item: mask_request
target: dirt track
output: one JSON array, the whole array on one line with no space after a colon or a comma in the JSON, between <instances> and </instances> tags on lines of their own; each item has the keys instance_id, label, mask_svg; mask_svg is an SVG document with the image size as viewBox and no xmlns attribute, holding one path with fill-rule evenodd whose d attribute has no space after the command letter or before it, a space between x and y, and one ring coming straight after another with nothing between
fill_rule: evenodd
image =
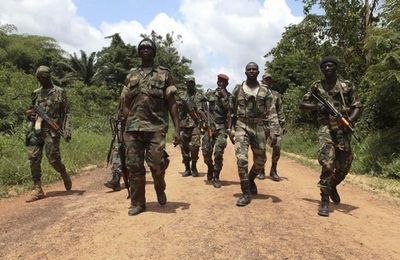
<instances>
[{"instance_id":1,"label":"dirt track","mask_svg":"<svg viewBox=\"0 0 400 260\"><path fill-rule=\"evenodd\" d=\"M223 185L222 189L216 189L205 181L206 165L199 163L200 178L181 177L183 166L178 148L169 147L171 162L166 174L168 205L158 206L150 176L147 183L147 212L133 217L127 215L129 203L126 199L126 191L110 192L101 184L109 178L109 169L99 168L73 178L73 191L65 192L61 182L45 187L47 198L30 204L24 202L26 196L0 200L0 259L218 259L400 259L400 205L398 201L374 194L347 183L342 184L339 188L343 203L337 206L331 204L331 214L329 218L320 217L316 214L319 198L319 192L316 186L318 173L287 158L282 157L278 169L283 180L277 183L270 180L257 181L259 193L247 207L240 208L235 206L240 190L233 147L228 145L221 177Z\"/></svg>"}]
</instances>

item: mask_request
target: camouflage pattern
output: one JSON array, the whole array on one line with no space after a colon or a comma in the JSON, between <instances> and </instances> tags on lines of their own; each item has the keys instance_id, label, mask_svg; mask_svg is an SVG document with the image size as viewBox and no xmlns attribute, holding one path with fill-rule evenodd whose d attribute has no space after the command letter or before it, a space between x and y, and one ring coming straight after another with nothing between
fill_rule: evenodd
<instances>
[{"instance_id":1,"label":"camouflage pattern","mask_svg":"<svg viewBox=\"0 0 400 260\"><path fill-rule=\"evenodd\" d=\"M117 177L122 177L122 169L121 160L119 152L120 144L115 139L113 146L113 148L111 158L111 170L112 174L116 174Z\"/></svg>"},{"instance_id":2,"label":"camouflage pattern","mask_svg":"<svg viewBox=\"0 0 400 260\"><path fill-rule=\"evenodd\" d=\"M283 133L284 135L283 130L285 126L286 122L284 113L283 108L283 103L281 97L282 95L278 92L274 90L271 90L273 97L273 102L275 106L277 113L279 125L279 134L280 134L277 138L276 144L272 146L272 151L271 160L273 164L276 164L279 160L280 158L281 144ZM267 129L266 133L267 141L269 143L271 142L270 137L269 139L270 133L268 126Z\"/></svg>"},{"instance_id":3,"label":"camouflage pattern","mask_svg":"<svg viewBox=\"0 0 400 260\"><path fill-rule=\"evenodd\" d=\"M200 141L200 136L201 134L198 123L190 115L191 110L199 111L202 106L202 102L204 101L204 96L197 91L192 95L189 94L186 89L178 92L176 100L178 107L179 118L181 133L180 131L181 139L181 145L180 143L182 158L182 162L187 163L191 161L197 161L199 157Z\"/></svg>"},{"instance_id":4,"label":"camouflage pattern","mask_svg":"<svg viewBox=\"0 0 400 260\"><path fill-rule=\"evenodd\" d=\"M168 127L169 109L167 100L169 95L174 94L176 90L171 76L169 70L160 66L156 66L149 73L145 73L141 68L134 69L128 74L126 85L123 89L121 95L120 106L121 116L125 108L129 110L126 120L124 136L123 136L126 149L126 165L129 176L129 181L131 188L131 205L134 207L139 206L145 208L145 172L144 161L146 161L151 170L154 182L154 186L157 193L164 191L166 186L164 178L168 157L165 151L165 138Z\"/></svg>"},{"instance_id":5,"label":"camouflage pattern","mask_svg":"<svg viewBox=\"0 0 400 260\"><path fill-rule=\"evenodd\" d=\"M237 119L235 130L235 150L240 180L243 181L249 179L248 164L248 149L250 145L253 152L253 165L250 171L250 178L253 178L263 170L266 160L266 138L265 133L267 128L271 129L270 131L277 136L279 135L278 119L272 94L270 90L260 83L260 87L258 92L255 96L245 92L243 88L243 85L237 85L232 94L232 103L238 105L232 109L236 111Z\"/></svg>"},{"instance_id":6,"label":"camouflage pattern","mask_svg":"<svg viewBox=\"0 0 400 260\"><path fill-rule=\"evenodd\" d=\"M212 136L210 137L207 132L203 135L202 142L202 151L204 159L205 164L210 165L214 165L214 170L217 174L221 171L223 164L223 158L224 150L227 145L227 127L228 117L230 114L230 105L232 101L231 93L227 92L227 97L224 98L217 90L208 90L205 96L208 102L210 118L210 127L212 131ZM207 113L207 110L204 106L203 109L204 113ZM214 163L212 157L214 151Z\"/></svg>"},{"instance_id":7,"label":"camouflage pattern","mask_svg":"<svg viewBox=\"0 0 400 260\"><path fill-rule=\"evenodd\" d=\"M37 118L35 122L31 122L31 126L29 131L27 134L26 144L28 147L28 157L30 161L31 174L34 182L41 180L41 163L43 151L44 150L49 162L56 171L62 174L66 172L65 166L62 162L60 152L60 135L55 131L44 121L39 118ZM63 130L66 136L71 136L71 130L69 108L66 93L62 88L55 86L51 88L40 88L34 91L32 95L32 106L39 105L47 115L57 123Z\"/></svg>"},{"instance_id":8,"label":"camouflage pattern","mask_svg":"<svg viewBox=\"0 0 400 260\"><path fill-rule=\"evenodd\" d=\"M168 111L168 106L166 96L171 92L175 92L176 90L169 70L160 66L156 66L151 72L146 73L140 68L131 70L127 77L126 84L121 93L121 104L130 104L128 117L126 119L125 131L140 131L151 132L162 131L166 133L168 129L169 116Z\"/></svg>"},{"instance_id":9,"label":"camouflage pattern","mask_svg":"<svg viewBox=\"0 0 400 260\"><path fill-rule=\"evenodd\" d=\"M342 181L349 172L353 158L351 146L351 133L345 128L340 125L335 117L318 112L318 121L320 126L318 132L320 147L318 155L318 160L322 168L320 185L326 187L336 186ZM324 90L323 86L326 82L323 80L313 83L309 91L303 96L303 102L314 103L318 103L311 95L313 90L318 93L327 100L340 112L345 116L349 116L355 108L361 108L361 104L355 88L349 81L338 79L333 89L328 92Z\"/></svg>"}]
</instances>

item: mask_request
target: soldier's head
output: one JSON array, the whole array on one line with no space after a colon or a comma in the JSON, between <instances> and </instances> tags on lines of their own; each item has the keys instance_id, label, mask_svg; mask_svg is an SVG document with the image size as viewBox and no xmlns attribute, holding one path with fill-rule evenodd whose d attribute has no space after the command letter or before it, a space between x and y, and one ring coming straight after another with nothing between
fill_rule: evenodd
<instances>
[{"instance_id":1,"label":"soldier's head","mask_svg":"<svg viewBox=\"0 0 400 260\"><path fill-rule=\"evenodd\" d=\"M153 40L152 40L148 38L144 38L139 42L138 47L139 57L141 57L143 59L152 59L155 57L157 48L156 49L156 45Z\"/></svg>"},{"instance_id":2,"label":"soldier's head","mask_svg":"<svg viewBox=\"0 0 400 260\"><path fill-rule=\"evenodd\" d=\"M336 76L337 62L337 61L336 57L332 56L328 56L323 58L322 58L320 62L320 69L322 73L323 73L325 77L329 77Z\"/></svg>"},{"instance_id":3,"label":"soldier's head","mask_svg":"<svg viewBox=\"0 0 400 260\"><path fill-rule=\"evenodd\" d=\"M222 74L222 73L217 75L217 82L218 88L224 88L224 89L228 86L229 82L229 78L226 74Z\"/></svg>"},{"instance_id":4,"label":"soldier's head","mask_svg":"<svg viewBox=\"0 0 400 260\"><path fill-rule=\"evenodd\" d=\"M196 87L194 86L196 86L195 77L191 76L187 76L185 79L185 81L187 88L188 92L192 93L196 91Z\"/></svg>"},{"instance_id":5,"label":"soldier's head","mask_svg":"<svg viewBox=\"0 0 400 260\"><path fill-rule=\"evenodd\" d=\"M250 62L246 65L245 69L245 73L248 79L257 79L257 77L259 73L259 69L258 65L254 62Z\"/></svg>"},{"instance_id":6,"label":"soldier's head","mask_svg":"<svg viewBox=\"0 0 400 260\"><path fill-rule=\"evenodd\" d=\"M271 86L272 84L272 76L271 74L266 72L266 73L263 74L262 79L262 83L268 85L266 86Z\"/></svg>"},{"instance_id":7,"label":"soldier's head","mask_svg":"<svg viewBox=\"0 0 400 260\"><path fill-rule=\"evenodd\" d=\"M42 65L38 67L35 74L37 78L41 85L45 87L51 85L51 71L49 67L47 66Z\"/></svg>"}]
</instances>

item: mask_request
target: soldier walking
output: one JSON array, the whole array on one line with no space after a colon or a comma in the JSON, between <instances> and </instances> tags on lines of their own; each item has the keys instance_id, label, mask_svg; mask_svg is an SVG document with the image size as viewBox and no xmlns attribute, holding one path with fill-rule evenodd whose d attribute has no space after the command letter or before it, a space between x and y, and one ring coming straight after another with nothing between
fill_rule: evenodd
<instances>
[{"instance_id":1,"label":"soldier walking","mask_svg":"<svg viewBox=\"0 0 400 260\"><path fill-rule=\"evenodd\" d=\"M272 85L272 77L270 73L265 73L262 77L262 83L270 89L273 95L273 102L275 106L278 118L279 126L279 136L277 136L277 140L275 144L276 145L272 145L272 153L271 160L272 162L270 172L270 178L274 181L280 181L280 178L277 172L277 165L280 158L281 144L281 140L285 132L286 134L285 123L286 123L284 114L282 101L280 93L276 91L271 89ZM264 167L262 171L257 177L261 180L265 179L265 171ZM266 134L267 140L269 137L269 130L266 126Z\"/></svg>"},{"instance_id":2,"label":"soldier walking","mask_svg":"<svg viewBox=\"0 0 400 260\"><path fill-rule=\"evenodd\" d=\"M236 204L238 206L245 206L249 204L251 200L251 195L255 195L258 193L255 181L256 176L261 172L265 165L266 159L266 145L265 126L270 129L270 136L272 145L276 144L277 136L279 135L278 126L278 120L272 94L271 91L258 81L259 68L256 63L250 62L245 66L246 81L236 86L232 93L233 112L237 120L235 127L235 133L229 132L232 139L234 134L235 150L242 193ZM248 169L248 151L250 145L253 153L253 164L249 172Z\"/></svg>"},{"instance_id":3,"label":"soldier walking","mask_svg":"<svg viewBox=\"0 0 400 260\"><path fill-rule=\"evenodd\" d=\"M166 187L165 178L165 171L168 166L169 161L165 149L165 139L168 128L169 117L168 112L169 111L174 123L175 129L175 143L179 144L180 140L179 131L179 124L177 108L175 97L176 88L174 85L171 73L167 68L154 64L154 60L156 53L156 45L151 39L145 38L138 45L139 56L141 59L141 66L133 70L128 74L126 84L121 93L120 106L120 114L121 122L124 127L124 142L126 149L126 165L129 176L129 181L131 192L131 206L127 213L130 215L136 215L146 210L145 185L146 180L144 163L145 159L150 168L154 182L154 186L157 196L158 204L165 205L167 201L165 191Z\"/></svg>"},{"instance_id":4,"label":"soldier walking","mask_svg":"<svg viewBox=\"0 0 400 260\"><path fill-rule=\"evenodd\" d=\"M231 94L226 89L229 83L229 77L224 74L219 74L217 77L217 88L214 90L207 91L206 95L206 101L203 107L203 112L206 118L206 126L207 130L204 134L202 140L202 150L204 161L208 168L207 173L207 180L212 182L213 186L216 188L221 188L220 174L223 164L223 159L224 151L227 145L227 131L231 130L227 128L231 123L231 116L230 112ZM213 158L213 151L214 153L214 161Z\"/></svg>"},{"instance_id":5,"label":"soldier walking","mask_svg":"<svg viewBox=\"0 0 400 260\"><path fill-rule=\"evenodd\" d=\"M309 90L304 96L300 106L301 109L308 112L317 111L319 127L318 131L320 147L318 158L319 163L322 167L320 178L318 185L321 192L321 203L317 213L321 216L329 216L329 196L335 204L340 204L340 197L337 191L337 185L341 183L350 170L353 158L351 146L351 141L352 133L350 128L344 124L328 110L326 106L323 105L315 98L320 96L326 100L345 116L346 120L350 126L358 119L361 114L361 104L355 86L348 81L338 78L337 73L337 61L335 57L324 57L320 63L320 69L325 79L314 82Z\"/></svg>"},{"instance_id":6,"label":"soldier walking","mask_svg":"<svg viewBox=\"0 0 400 260\"><path fill-rule=\"evenodd\" d=\"M43 149L50 164L56 171L60 173L66 190L72 189L72 183L69 175L61 159L60 148L60 138L62 133L68 142L71 138L71 131L69 107L65 90L53 84L51 80L50 68L46 66L39 66L36 72L36 76L41 86L33 92L31 106L26 112L28 120L31 121L31 127L26 139L26 144L28 147L28 155L32 177L34 184L34 188L26 202L32 202L44 198L45 195L41 185L41 165ZM40 109L45 115L39 115L37 109ZM48 122L44 117L48 116ZM50 120L54 123L49 125Z\"/></svg>"}]
</instances>

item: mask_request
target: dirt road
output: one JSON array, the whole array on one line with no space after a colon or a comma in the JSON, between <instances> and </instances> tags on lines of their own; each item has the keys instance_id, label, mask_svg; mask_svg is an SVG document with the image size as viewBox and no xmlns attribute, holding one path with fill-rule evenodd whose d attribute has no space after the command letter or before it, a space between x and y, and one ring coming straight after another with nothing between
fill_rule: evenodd
<instances>
[{"instance_id":1,"label":"dirt road","mask_svg":"<svg viewBox=\"0 0 400 260\"><path fill-rule=\"evenodd\" d=\"M126 199L126 191L110 192L101 184L109 178L109 169L99 168L73 178L73 191L64 191L62 182L45 187L47 198L30 204L24 202L26 196L0 200L0 259L400 259L400 205L398 201L374 194L347 183L342 184L339 188L343 203L337 206L331 205L331 214L328 219L317 215L319 192L316 185L318 173L287 158L282 157L278 169L283 180L277 183L270 180L257 181L259 193L247 207L238 208L235 204L240 192L233 146L228 146L221 176L223 187L217 190L205 181L206 166L200 161L199 167L200 177L180 177L183 169L179 148L167 147L172 159L167 174L167 206L158 206L150 176L147 183L147 212L133 217L127 215L129 203Z\"/></svg>"}]
</instances>

